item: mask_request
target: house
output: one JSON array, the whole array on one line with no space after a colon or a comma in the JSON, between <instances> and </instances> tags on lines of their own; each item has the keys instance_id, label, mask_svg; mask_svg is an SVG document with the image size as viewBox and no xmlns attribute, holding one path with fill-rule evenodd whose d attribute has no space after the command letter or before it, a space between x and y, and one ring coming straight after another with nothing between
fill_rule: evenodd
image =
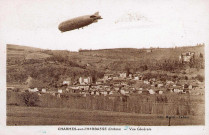
<instances>
[{"instance_id":1,"label":"house","mask_svg":"<svg viewBox=\"0 0 209 135\"><path fill-rule=\"evenodd\" d=\"M94 93L96 92L92 91L91 90L90 95L94 95Z\"/></svg>"},{"instance_id":2,"label":"house","mask_svg":"<svg viewBox=\"0 0 209 135\"><path fill-rule=\"evenodd\" d=\"M58 89L58 93L62 93L63 92L62 89Z\"/></svg>"},{"instance_id":3,"label":"house","mask_svg":"<svg viewBox=\"0 0 209 135\"><path fill-rule=\"evenodd\" d=\"M147 80L144 80L144 84L149 84L151 83Z\"/></svg>"},{"instance_id":4,"label":"house","mask_svg":"<svg viewBox=\"0 0 209 135\"><path fill-rule=\"evenodd\" d=\"M44 93L46 93L46 89L42 88L41 92Z\"/></svg>"},{"instance_id":5,"label":"house","mask_svg":"<svg viewBox=\"0 0 209 135\"><path fill-rule=\"evenodd\" d=\"M163 90L159 90L155 91L155 92L159 94L163 94Z\"/></svg>"},{"instance_id":6,"label":"house","mask_svg":"<svg viewBox=\"0 0 209 135\"><path fill-rule=\"evenodd\" d=\"M173 89L174 94L175 93L178 93L179 91L179 89Z\"/></svg>"},{"instance_id":7,"label":"house","mask_svg":"<svg viewBox=\"0 0 209 135\"><path fill-rule=\"evenodd\" d=\"M182 93L183 92L183 88L182 90L180 86L175 86L177 87L174 87L173 91L176 93Z\"/></svg>"},{"instance_id":8,"label":"house","mask_svg":"<svg viewBox=\"0 0 209 135\"><path fill-rule=\"evenodd\" d=\"M174 82L172 81L166 81L166 84L174 84Z\"/></svg>"},{"instance_id":9,"label":"house","mask_svg":"<svg viewBox=\"0 0 209 135\"><path fill-rule=\"evenodd\" d=\"M155 91L151 89L147 91L149 91L149 94L155 94Z\"/></svg>"},{"instance_id":10,"label":"house","mask_svg":"<svg viewBox=\"0 0 209 135\"><path fill-rule=\"evenodd\" d=\"M163 91L161 90L160 89L159 94L163 94Z\"/></svg>"},{"instance_id":11,"label":"house","mask_svg":"<svg viewBox=\"0 0 209 135\"><path fill-rule=\"evenodd\" d=\"M156 86L158 86L158 88L164 86L162 83L160 83Z\"/></svg>"},{"instance_id":12,"label":"house","mask_svg":"<svg viewBox=\"0 0 209 135\"><path fill-rule=\"evenodd\" d=\"M182 93L184 94L189 93L189 91L184 89Z\"/></svg>"},{"instance_id":13,"label":"house","mask_svg":"<svg viewBox=\"0 0 209 135\"><path fill-rule=\"evenodd\" d=\"M135 78L134 76L134 80L139 80L139 77L137 75Z\"/></svg>"},{"instance_id":14,"label":"house","mask_svg":"<svg viewBox=\"0 0 209 135\"><path fill-rule=\"evenodd\" d=\"M39 91L38 88L29 88L28 91L31 92L38 92Z\"/></svg>"},{"instance_id":15,"label":"house","mask_svg":"<svg viewBox=\"0 0 209 135\"><path fill-rule=\"evenodd\" d=\"M97 91L96 90L95 95L100 95L99 91Z\"/></svg>"},{"instance_id":16,"label":"house","mask_svg":"<svg viewBox=\"0 0 209 135\"><path fill-rule=\"evenodd\" d=\"M188 88L190 90L194 87L191 85L189 85Z\"/></svg>"},{"instance_id":17,"label":"house","mask_svg":"<svg viewBox=\"0 0 209 135\"><path fill-rule=\"evenodd\" d=\"M154 78L152 78L151 81L155 82L157 80Z\"/></svg>"},{"instance_id":18,"label":"house","mask_svg":"<svg viewBox=\"0 0 209 135\"><path fill-rule=\"evenodd\" d=\"M179 57L179 61L181 61L183 63L195 61L194 60L195 53L193 52L184 52L186 53L182 53Z\"/></svg>"},{"instance_id":19,"label":"house","mask_svg":"<svg viewBox=\"0 0 209 135\"><path fill-rule=\"evenodd\" d=\"M115 76L114 78L113 76L113 80L119 80L119 77Z\"/></svg>"},{"instance_id":20,"label":"house","mask_svg":"<svg viewBox=\"0 0 209 135\"><path fill-rule=\"evenodd\" d=\"M151 87L155 87L155 84L152 84Z\"/></svg>"},{"instance_id":21,"label":"house","mask_svg":"<svg viewBox=\"0 0 209 135\"><path fill-rule=\"evenodd\" d=\"M63 85L70 85L70 81L63 81Z\"/></svg>"},{"instance_id":22,"label":"house","mask_svg":"<svg viewBox=\"0 0 209 135\"><path fill-rule=\"evenodd\" d=\"M101 94L105 96L109 93L106 91L101 91Z\"/></svg>"},{"instance_id":23,"label":"house","mask_svg":"<svg viewBox=\"0 0 209 135\"><path fill-rule=\"evenodd\" d=\"M184 90L180 89L179 89L178 93L184 93Z\"/></svg>"},{"instance_id":24,"label":"house","mask_svg":"<svg viewBox=\"0 0 209 135\"><path fill-rule=\"evenodd\" d=\"M127 86L127 82L121 82L121 85L126 86Z\"/></svg>"},{"instance_id":25,"label":"house","mask_svg":"<svg viewBox=\"0 0 209 135\"><path fill-rule=\"evenodd\" d=\"M83 90L89 90L90 88L90 86L88 85L80 85L79 84L78 89Z\"/></svg>"},{"instance_id":26,"label":"house","mask_svg":"<svg viewBox=\"0 0 209 135\"><path fill-rule=\"evenodd\" d=\"M137 90L137 94L141 94L142 92L142 90Z\"/></svg>"},{"instance_id":27,"label":"house","mask_svg":"<svg viewBox=\"0 0 209 135\"><path fill-rule=\"evenodd\" d=\"M80 77L79 80L79 82L81 85L90 84L92 83L92 78L90 77Z\"/></svg>"},{"instance_id":28,"label":"house","mask_svg":"<svg viewBox=\"0 0 209 135\"><path fill-rule=\"evenodd\" d=\"M14 87L7 87L7 90L14 90L16 88Z\"/></svg>"},{"instance_id":29,"label":"house","mask_svg":"<svg viewBox=\"0 0 209 135\"><path fill-rule=\"evenodd\" d=\"M124 89L121 89L120 92L122 95L125 95L126 93Z\"/></svg>"},{"instance_id":30,"label":"house","mask_svg":"<svg viewBox=\"0 0 209 135\"><path fill-rule=\"evenodd\" d=\"M119 91L121 89L118 87L114 87L114 90Z\"/></svg>"},{"instance_id":31,"label":"house","mask_svg":"<svg viewBox=\"0 0 209 135\"><path fill-rule=\"evenodd\" d=\"M127 73L120 73L119 77L120 76L122 78L126 78L127 77Z\"/></svg>"},{"instance_id":32,"label":"house","mask_svg":"<svg viewBox=\"0 0 209 135\"><path fill-rule=\"evenodd\" d=\"M138 89L142 91L143 89L144 88L140 88Z\"/></svg>"}]
</instances>

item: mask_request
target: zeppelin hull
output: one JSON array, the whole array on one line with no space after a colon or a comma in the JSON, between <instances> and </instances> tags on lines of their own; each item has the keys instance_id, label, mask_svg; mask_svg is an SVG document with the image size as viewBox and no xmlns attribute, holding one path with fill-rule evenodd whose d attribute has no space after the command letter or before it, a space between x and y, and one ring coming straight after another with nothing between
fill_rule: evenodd
<instances>
[{"instance_id":1,"label":"zeppelin hull","mask_svg":"<svg viewBox=\"0 0 209 135\"><path fill-rule=\"evenodd\" d=\"M98 19L102 19L98 12L96 12L96 13L92 15L88 15L79 17L65 21L61 23L58 27L58 29L62 32L64 32L76 29L82 28L95 22L97 22Z\"/></svg>"},{"instance_id":2,"label":"zeppelin hull","mask_svg":"<svg viewBox=\"0 0 209 135\"><path fill-rule=\"evenodd\" d=\"M91 22L92 24L94 20L90 18L86 18L88 17L84 18L78 18L69 20L64 22L60 24L58 28L59 28L59 30L63 32L72 30L81 28L91 24Z\"/></svg>"}]
</instances>

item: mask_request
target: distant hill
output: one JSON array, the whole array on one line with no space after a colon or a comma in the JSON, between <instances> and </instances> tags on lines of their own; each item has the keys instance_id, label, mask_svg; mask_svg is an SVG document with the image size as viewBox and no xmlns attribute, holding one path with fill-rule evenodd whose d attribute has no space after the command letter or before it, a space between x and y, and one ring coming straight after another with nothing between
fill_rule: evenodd
<instances>
[{"instance_id":1,"label":"distant hill","mask_svg":"<svg viewBox=\"0 0 209 135\"><path fill-rule=\"evenodd\" d=\"M8 50L12 50L25 51L39 51L43 49L33 47L25 46L17 45L11 44L7 44L7 48Z\"/></svg>"},{"instance_id":2,"label":"distant hill","mask_svg":"<svg viewBox=\"0 0 209 135\"><path fill-rule=\"evenodd\" d=\"M101 77L107 72L129 72L133 73L138 71L143 72L146 70L152 71L161 70L169 71L184 70L185 65L179 64L179 57L181 53L190 51L191 52L195 52L196 63L191 63L186 67L197 68L199 69L204 68L204 45L182 47L168 48L152 48L146 49L124 48L107 49L91 50L79 50L79 52L75 52L56 50L48 50L37 48L24 46L14 45L9 44L7 47L7 82L12 83L14 82L19 83L24 83L29 76L42 81L50 85L55 85L57 81L61 80L65 78L70 77L75 80L82 76L93 76L94 80L95 80ZM202 58L199 56L202 55Z\"/></svg>"},{"instance_id":3,"label":"distant hill","mask_svg":"<svg viewBox=\"0 0 209 135\"><path fill-rule=\"evenodd\" d=\"M204 55L204 46L201 45L199 46L177 47L175 48L156 48L144 49L124 48L110 49L90 50L80 50L79 55L80 53L80 58L84 61L86 61L94 63L98 65L105 66L106 64L106 68L114 69L118 70L119 69L111 66L115 65L124 66L128 64L128 66L135 65L133 66L140 65L145 65L143 64L150 65L155 64L166 60L169 61L178 61L181 54L181 53L190 51L191 52L195 52L195 57L199 57L200 53Z\"/></svg>"},{"instance_id":4,"label":"distant hill","mask_svg":"<svg viewBox=\"0 0 209 135\"><path fill-rule=\"evenodd\" d=\"M43 49L31 47L25 46L16 45L8 44L7 47L7 57L8 59L13 58L28 59L40 59L50 57L50 56L44 53L41 53L41 52Z\"/></svg>"}]
</instances>

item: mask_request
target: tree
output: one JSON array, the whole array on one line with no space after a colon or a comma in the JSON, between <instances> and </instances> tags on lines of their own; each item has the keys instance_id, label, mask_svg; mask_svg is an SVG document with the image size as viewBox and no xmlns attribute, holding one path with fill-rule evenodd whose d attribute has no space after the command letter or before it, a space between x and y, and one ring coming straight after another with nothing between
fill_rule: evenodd
<instances>
[{"instance_id":1,"label":"tree","mask_svg":"<svg viewBox=\"0 0 209 135\"><path fill-rule=\"evenodd\" d=\"M197 75L196 78L198 80L201 82L205 81L204 80L204 77L200 75Z\"/></svg>"},{"instance_id":2,"label":"tree","mask_svg":"<svg viewBox=\"0 0 209 135\"><path fill-rule=\"evenodd\" d=\"M185 76L185 80L188 80L188 76Z\"/></svg>"},{"instance_id":3,"label":"tree","mask_svg":"<svg viewBox=\"0 0 209 135\"><path fill-rule=\"evenodd\" d=\"M27 93L23 93L22 96L24 103L28 106L37 106L39 101L40 101L39 98L38 94L37 93L33 93L25 92Z\"/></svg>"},{"instance_id":4,"label":"tree","mask_svg":"<svg viewBox=\"0 0 209 135\"><path fill-rule=\"evenodd\" d=\"M146 65L144 65L144 70L148 70L148 66Z\"/></svg>"},{"instance_id":5,"label":"tree","mask_svg":"<svg viewBox=\"0 0 209 135\"><path fill-rule=\"evenodd\" d=\"M201 52L199 57L202 58L203 58L203 54Z\"/></svg>"}]
</instances>

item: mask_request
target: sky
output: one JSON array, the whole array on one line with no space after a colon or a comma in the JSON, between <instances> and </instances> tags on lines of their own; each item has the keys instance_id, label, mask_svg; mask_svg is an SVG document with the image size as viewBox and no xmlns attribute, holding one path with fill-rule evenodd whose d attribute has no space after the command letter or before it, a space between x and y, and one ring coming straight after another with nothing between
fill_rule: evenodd
<instances>
[{"instance_id":1,"label":"sky","mask_svg":"<svg viewBox=\"0 0 209 135\"><path fill-rule=\"evenodd\" d=\"M0 44L13 44L29 46L47 49L54 49L76 51L79 49L92 49L115 48L137 48L160 47L171 47L178 46L195 45L199 43L209 44L209 0L161 0L110 0L58 0L0 0ZM103 19L82 29L70 31L62 33L58 30L58 26L61 22L75 17L94 14L98 10Z\"/></svg>"}]
</instances>

